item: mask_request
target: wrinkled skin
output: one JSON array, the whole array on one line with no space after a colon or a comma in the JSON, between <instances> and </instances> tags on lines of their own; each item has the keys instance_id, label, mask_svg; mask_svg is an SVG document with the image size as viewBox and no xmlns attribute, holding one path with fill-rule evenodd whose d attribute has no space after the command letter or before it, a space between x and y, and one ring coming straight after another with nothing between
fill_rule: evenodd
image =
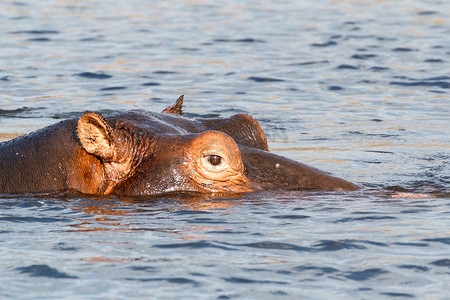
<instances>
[{"instance_id":1,"label":"wrinkled skin","mask_svg":"<svg viewBox=\"0 0 450 300\"><path fill-rule=\"evenodd\" d=\"M95 113L86 113L81 118L66 120L24 136L0 144L0 193L33 193L74 191L88 194L143 195L153 195L171 192L228 193L242 193L260 190L357 190L358 186L339 178L333 177L307 165L270 153L265 136L258 122L248 115L240 114L228 118L192 120L181 116L182 96L176 104L159 113L143 111L133 111L118 113L105 118Z\"/></svg>"}]
</instances>

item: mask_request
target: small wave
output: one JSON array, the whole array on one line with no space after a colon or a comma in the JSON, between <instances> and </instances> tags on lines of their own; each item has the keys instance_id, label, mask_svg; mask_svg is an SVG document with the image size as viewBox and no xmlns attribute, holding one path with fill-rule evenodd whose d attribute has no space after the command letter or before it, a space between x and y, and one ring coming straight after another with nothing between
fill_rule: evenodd
<instances>
[{"instance_id":1,"label":"small wave","mask_svg":"<svg viewBox=\"0 0 450 300\"><path fill-rule=\"evenodd\" d=\"M53 250L68 251L77 251L81 248L69 246L66 244L62 242L59 243L53 247L52 248Z\"/></svg>"},{"instance_id":2,"label":"small wave","mask_svg":"<svg viewBox=\"0 0 450 300\"><path fill-rule=\"evenodd\" d=\"M263 280L256 280L239 277L231 277L227 278L223 278L226 282L242 284L289 284L286 282L279 281Z\"/></svg>"},{"instance_id":3,"label":"small wave","mask_svg":"<svg viewBox=\"0 0 450 300\"><path fill-rule=\"evenodd\" d=\"M336 269L331 267L325 267L307 266L299 266L294 268L295 271L303 272L306 271L315 271L319 277L319 275L327 274L336 273L340 271Z\"/></svg>"},{"instance_id":4,"label":"small wave","mask_svg":"<svg viewBox=\"0 0 450 300\"><path fill-rule=\"evenodd\" d=\"M375 67L377 66L369 68L369 71L378 72L380 72L385 71L391 69L387 67Z\"/></svg>"},{"instance_id":5,"label":"small wave","mask_svg":"<svg viewBox=\"0 0 450 300\"><path fill-rule=\"evenodd\" d=\"M447 237L443 238L439 238L427 239L423 239L423 241L432 242L442 243L448 245L450 245L450 237Z\"/></svg>"},{"instance_id":6,"label":"small wave","mask_svg":"<svg viewBox=\"0 0 450 300\"><path fill-rule=\"evenodd\" d=\"M397 41L397 39L396 38L388 37L386 37L380 36L376 38L376 40L381 41Z\"/></svg>"},{"instance_id":7,"label":"small wave","mask_svg":"<svg viewBox=\"0 0 450 300\"><path fill-rule=\"evenodd\" d=\"M353 70L357 70L360 68L352 65L345 64L341 64L343 65L340 65L336 68L339 69L346 69Z\"/></svg>"},{"instance_id":8,"label":"small wave","mask_svg":"<svg viewBox=\"0 0 450 300\"><path fill-rule=\"evenodd\" d=\"M329 42L321 43L315 43L311 44L311 46L316 47L325 47L334 46L338 44L337 42L333 41L327 41Z\"/></svg>"},{"instance_id":9,"label":"small wave","mask_svg":"<svg viewBox=\"0 0 450 300\"><path fill-rule=\"evenodd\" d=\"M412 298L416 297L414 295L403 293L384 292L382 293L380 293L380 295L392 297L398 298L399 297Z\"/></svg>"},{"instance_id":10,"label":"small wave","mask_svg":"<svg viewBox=\"0 0 450 300\"><path fill-rule=\"evenodd\" d=\"M208 211L198 210L179 210L171 212L172 214L181 215L207 215L212 213Z\"/></svg>"},{"instance_id":11,"label":"small wave","mask_svg":"<svg viewBox=\"0 0 450 300\"><path fill-rule=\"evenodd\" d=\"M121 90L127 89L127 87L119 86L115 86L113 87L109 87L101 88L100 91L106 91Z\"/></svg>"},{"instance_id":12,"label":"small wave","mask_svg":"<svg viewBox=\"0 0 450 300\"><path fill-rule=\"evenodd\" d=\"M274 78L265 77L261 77L251 76L253 77L249 77L246 79L251 80L257 82L281 82L285 80Z\"/></svg>"},{"instance_id":13,"label":"small wave","mask_svg":"<svg viewBox=\"0 0 450 300\"><path fill-rule=\"evenodd\" d=\"M9 117L16 117L24 113L29 113L29 112L42 108L35 108L23 107L21 108L14 109L8 110L0 109L0 117L4 116Z\"/></svg>"},{"instance_id":14,"label":"small wave","mask_svg":"<svg viewBox=\"0 0 450 300\"><path fill-rule=\"evenodd\" d=\"M450 80L450 76L437 76L435 77L431 77L423 79L424 80L432 80L430 81L437 80ZM411 79L414 80L416 79Z\"/></svg>"},{"instance_id":15,"label":"small wave","mask_svg":"<svg viewBox=\"0 0 450 300\"><path fill-rule=\"evenodd\" d=\"M226 224L228 223L224 220L219 220L216 218L194 218L192 219L186 220L187 223L202 224Z\"/></svg>"},{"instance_id":16,"label":"small wave","mask_svg":"<svg viewBox=\"0 0 450 300\"><path fill-rule=\"evenodd\" d=\"M112 77L113 76L109 75L102 73L101 73L84 72L80 73L74 75L76 76L91 79L107 79Z\"/></svg>"},{"instance_id":17,"label":"small wave","mask_svg":"<svg viewBox=\"0 0 450 300\"><path fill-rule=\"evenodd\" d=\"M276 216L272 216L269 218L279 219L283 219L294 220L310 218L310 216L304 215L278 215Z\"/></svg>"},{"instance_id":18,"label":"small wave","mask_svg":"<svg viewBox=\"0 0 450 300\"><path fill-rule=\"evenodd\" d=\"M150 266L131 266L130 269L134 271L152 272L154 272L158 269L156 267Z\"/></svg>"},{"instance_id":19,"label":"small wave","mask_svg":"<svg viewBox=\"0 0 450 300\"><path fill-rule=\"evenodd\" d=\"M321 241L313 247L318 247L321 249L318 251L337 251L345 249L356 249L360 250L367 249L367 247L361 245L353 244L348 242L342 241L336 241L329 240L325 241Z\"/></svg>"},{"instance_id":20,"label":"small wave","mask_svg":"<svg viewBox=\"0 0 450 300\"><path fill-rule=\"evenodd\" d=\"M342 89L345 89L340 86L330 86L329 85L328 90L333 91L344 90Z\"/></svg>"},{"instance_id":21,"label":"small wave","mask_svg":"<svg viewBox=\"0 0 450 300\"><path fill-rule=\"evenodd\" d=\"M214 243L203 240L196 242L183 243L163 244L157 245L153 245L154 248L180 248L199 249L212 248L216 248L224 250L235 250L235 249L228 247L223 246L214 244Z\"/></svg>"},{"instance_id":22,"label":"small wave","mask_svg":"<svg viewBox=\"0 0 450 300\"><path fill-rule=\"evenodd\" d=\"M427 59L425 60L424 61L424 62L429 63L442 63L445 61L441 59Z\"/></svg>"},{"instance_id":23,"label":"small wave","mask_svg":"<svg viewBox=\"0 0 450 300\"><path fill-rule=\"evenodd\" d=\"M442 259L440 260L439 260L431 262L431 264L436 266L443 267L449 267L450 269L450 259Z\"/></svg>"},{"instance_id":24,"label":"small wave","mask_svg":"<svg viewBox=\"0 0 450 300\"><path fill-rule=\"evenodd\" d=\"M400 212L400 213L405 214L422 213L429 212L432 210L428 209L409 209L401 211Z\"/></svg>"},{"instance_id":25,"label":"small wave","mask_svg":"<svg viewBox=\"0 0 450 300\"><path fill-rule=\"evenodd\" d=\"M330 62L328 60L324 60L322 61L310 61L298 63L292 63L288 65L290 66L305 66L319 64L325 64Z\"/></svg>"},{"instance_id":26,"label":"small wave","mask_svg":"<svg viewBox=\"0 0 450 300\"><path fill-rule=\"evenodd\" d=\"M373 137L388 138L396 138L400 136L397 134L380 134L364 133L360 131L349 131L348 134L355 135L361 135L369 137Z\"/></svg>"},{"instance_id":27,"label":"small wave","mask_svg":"<svg viewBox=\"0 0 450 300\"><path fill-rule=\"evenodd\" d=\"M313 249L308 247L304 247L286 243L281 243L268 241L264 241L264 242L251 243L245 244L232 244L235 246L240 246L254 248L264 249L283 250L291 250L301 252L310 252L315 250Z\"/></svg>"},{"instance_id":28,"label":"small wave","mask_svg":"<svg viewBox=\"0 0 450 300\"><path fill-rule=\"evenodd\" d=\"M31 38L33 39L28 39L28 41L35 42L47 42L52 40L48 38Z\"/></svg>"},{"instance_id":29,"label":"small wave","mask_svg":"<svg viewBox=\"0 0 450 300\"><path fill-rule=\"evenodd\" d=\"M394 152L387 151L373 150L364 150L364 152L374 153L385 154L394 154ZM376 122L380 122L382 120L373 120Z\"/></svg>"},{"instance_id":30,"label":"small wave","mask_svg":"<svg viewBox=\"0 0 450 300\"><path fill-rule=\"evenodd\" d=\"M168 74L175 74L178 72L170 71L161 70L159 71L154 71L153 74L165 75Z\"/></svg>"},{"instance_id":31,"label":"small wave","mask_svg":"<svg viewBox=\"0 0 450 300\"><path fill-rule=\"evenodd\" d=\"M435 11L421 11L416 14L420 15L430 15L439 14Z\"/></svg>"},{"instance_id":32,"label":"small wave","mask_svg":"<svg viewBox=\"0 0 450 300\"><path fill-rule=\"evenodd\" d=\"M175 277L171 278L124 278L124 280L130 281L149 282L155 282L162 281L174 284L180 284L184 285L186 284L191 285L194 287L200 286L198 285L200 284L196 281L182 277Z\"/></svg>"},{"instance_id":33,"label":"small wave","mask_svg":"<svg viewBox=\"0 0 450 300\"><path fill-rule=\"evenodd\" d=\"M54 34L58 34L61 32L54 30L24 30L20 31L14 31L9 33L12 34L28 34L37 35Z\"/></svg>"},{"instance_id":34,"label":"small wave","mask_svg":"<svg viewBox=\"0 0 450 300\"><path fill-rule=\"evenodd\" d=\"M356 54L350 57L353 59L366 60L368 60L366 59L377 57L377 55L373 54Z\"/></svg>"},{"instance_id":35,"label":"small wave","mask_svg":"<svg viewBox=\"0 0 450 300\"><path fill-rule=\"evenodd\" d=\"M399 266L398 267L398 268L405 269L411 269L416 271L425 272L429 270L429 268L425 266L411 265L401 265Z\"/></svg>"},{"instance_id":36,"label":"small wave","mask_svg":"<svg viewBox=\"0 0 450 300\"><path fill-rule=\"evenodd\" d=\"M251 38L244 38L242 39L214 39L214 42L226 42L243 43L265 43L265 41L263 40Z\"/></svg>"},{"instance_id":37,"label":"small wave","mask_svg":"<svg viewBox=\"0 0 450 300\"><path fill-rule=\"evenodd\" d=\"M445 89L449 89L450 87L450 82L440 81L423 81L409 82L393 81L388 84L393 85L409 87L434 87L436 86Z\"/></svg>"},{"instance_id":38,"label":"small wave","mask_svg":"<svg viewBox=\"0 0 450 300\"><path fill-rule=\"evenodd\" d=\"M53 278L64 279L62 278L70 279L74 279L79 278L75 276L71 276L65 273L61 272L54 268L52 268L46 265L29 265L31 266L23 267L19 267L14 270L18 271L23 274L28 274L29 276L36 277L44 277Z\"/></svg>"},{"instance_id":39,"label":"small wave","mask_svg":"<svg viewBox=\"0 0 450 300\"><path fill-rule=\"evenodd\" d=\"M372 269L368 269L361 271L348 272L344 277L351 280L358 281L365 281L381 275L389 273L388 271L378 268L370 268Z\"/></svg>"},{"instance_id":40,"label":"small wave","mask_svg":"<svg viewBox=\"0 0 450 300\"><path fill-rule=\"evenodd\" d=\"M0 221L4 221L16 223L46 223L65 222L71 222L72 220L62 218L38 217L27 217L7 216L3 216L5 217L0 217Z\"/></svg>"},{"instance_id":41,"label":"small wave","mask_svg":"<svg viewBox=\"0 0 450 300\"><path fill-rule=\"evenodd\" d=\"M234 234L232 235L238 234L240 235L245 234L249 234L249 232L247 231L237 231L232 229L229 229L225 230L212 230L207 232L210 234Z\"/></svg>"},{"instance_id":42,"label":"small wave","mask_svg":"<svg viewBox=\"0 0 450 300\"><path fill-rule=\"evenodd\" d=\"M345 218L335 221L335 223L345 222L360 221L367 221L386 220L391 220L398 219L397 217L387 216L367 216L363 217L356 217L358 218L353 217L349 217Z\"/></svg>"},{"instance_id":43,"label":"small wave","mask_svg":"<svg viewBox=\"0 0 450 300\"><path fill-rule=\"evenodd\" d=\"M162 84L155 82L146 82L148 83L143 83L142 86L158 86Z\"/></svg>"},{"instance_id":44,"label":"small wave","mask_svg":"<svg viewBox=\"0 0 450 300\"><path fill-rule=\"evenodd\" d=\"M201 50L199 48L195 48L181 47L182 48L178 48L182 51L187 51L192 52Z\"/></svg>"},{"instance_id":45,"label":"small wave","mask_svg":"<svg viewBox=\"0 0 450 300\"><path fill-rule=\"evenodd\" d=\"M390 51L397 52L408 52L417 51L416 49L405 47L398 47L393 49Z\"/></svg>"},{"instance_id":46,"label":"small wave","mask_svg":"<svg viewBox=\"0 0 450 300\"><path fill-rule=\"evenodd\" d=\"M425 243L407 243L401 242L397 242L392 244L402 246L415 247L429 247L429 244Z\"/></svg>"}]
</instances>

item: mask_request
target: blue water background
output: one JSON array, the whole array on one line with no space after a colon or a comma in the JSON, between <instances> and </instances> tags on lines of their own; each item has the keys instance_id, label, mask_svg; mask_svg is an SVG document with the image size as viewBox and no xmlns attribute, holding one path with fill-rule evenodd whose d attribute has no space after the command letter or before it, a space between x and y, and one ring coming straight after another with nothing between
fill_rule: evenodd
<instances>
[{"instance_id":1,"label":"blue water background","mask_svg":"<svg viewBox=\"0 0 450 300\"><path fill-rule=\"evenodd\" d=\"M228 116L241 112L250 113L262 124L273 152L307 163L364 186L363 190L349 193L259 192L237 199L173 196L143 199L80 197L65 195L0 196L0 298L13 299L43 298L48 299L333 299L448 299L450 283L450 204L449 200L450 156L450 1L214 1L204 0L168 1L67 1L63 0L7 1L0 2L0 139L4 141L67 118L80 116L86 110L106 112L140 108L159 112L184 93L186 116L194 117Z\"/></svg>"}]
</instances>

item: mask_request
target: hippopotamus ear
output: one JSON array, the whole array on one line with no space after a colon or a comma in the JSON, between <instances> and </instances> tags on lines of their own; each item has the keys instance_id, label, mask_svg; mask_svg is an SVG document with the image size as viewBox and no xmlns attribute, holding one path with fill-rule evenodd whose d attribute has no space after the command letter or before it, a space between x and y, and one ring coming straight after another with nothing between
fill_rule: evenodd
<instances>
[{"instance_id":1,"label":"hippopotamus ear","mask_svg":"<svg viewBox=\"0 0 450 300\"><path fill-rule=\"evenodd\" d=\"M77 129L79 138L83 147L87 152L98 156L105 160L112 160L115 156L116 153L113 141L114 139L114 130L101 115L94 113L85 113L78 121L78 125Z\"/></svg>"},{"instance_id":2,"label":"hippopotamus ear","mask_svg":"<svg viewBox=\"0 0 450 300\"><path fill-rule=\"evenodd\" d=\"M182 95L175 101L177 102L173 105L168 107L164 110L163 109L163 113L171 113L175 114L182 115L182 111L183 101L184 95Z\"/></svg>"},{"instance_id":3,"label":"hippopotamus ear","mask_svg":"<svg viewBox=\"0 0 450 300\"><path fill-rule=\"evenodd\" d=\"M267 151L269 151L269 149L266 137L259 123L252 116L245 114L237 114L229 118L209 119L200 119L198 120L206 126L210 130L215 130L223 132L232 137L237 144L243 145Z\"/></svg>"}]
</instances>

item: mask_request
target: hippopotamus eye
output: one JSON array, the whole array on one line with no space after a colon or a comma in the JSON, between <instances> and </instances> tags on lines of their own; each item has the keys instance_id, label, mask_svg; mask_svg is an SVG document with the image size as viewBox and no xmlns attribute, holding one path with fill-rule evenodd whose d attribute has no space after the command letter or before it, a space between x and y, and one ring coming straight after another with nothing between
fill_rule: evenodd
<instances>
[{"instance_id":1,"label":"hippopotamus eye","mask_svg":"<svg viewBox=\"0 0 450 300\"><path fill-rule=\"evenodd\" d=\"M208 161L211 165L216 166L220 165L221 164L223 160L221 156L215 155L209 155L208 157Z\"/></svg>"}]
</instances>

